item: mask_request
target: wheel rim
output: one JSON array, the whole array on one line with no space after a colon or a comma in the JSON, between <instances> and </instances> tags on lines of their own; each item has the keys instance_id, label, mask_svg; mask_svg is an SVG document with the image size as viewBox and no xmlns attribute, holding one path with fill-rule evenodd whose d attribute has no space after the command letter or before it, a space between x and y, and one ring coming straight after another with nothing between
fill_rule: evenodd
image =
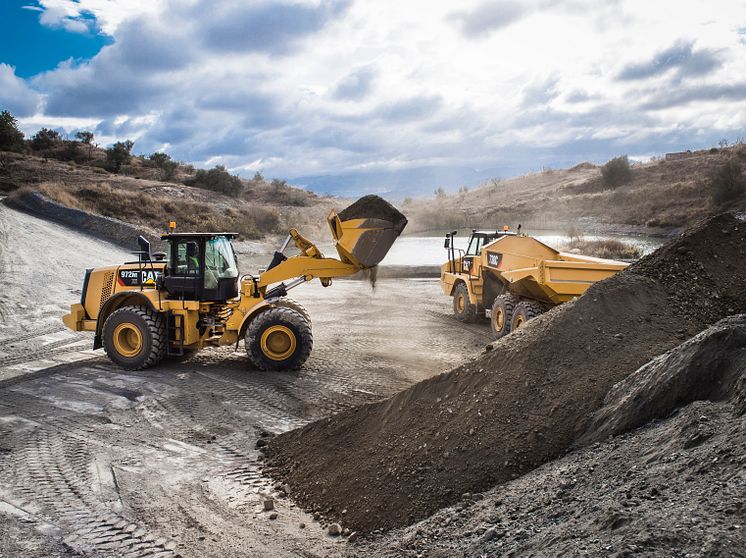
<instances>
[{"instance_id":1,"label":"wheel rim","mask_svg":"<svg viewBox=\"0 0 746 558\"><path fill-rule=\"evenodd\" d=\"M461 293L457 297L457 308L459 312L459 313L463 313L465 308L465 304L464 297Z\"/></svg>"},{"instance_id":2,"label":"wheel rim","mask_svg":"<svg viewBox=\"0 0 746 558\"><path fill-rule=\"evenodd\" d=\"M116 326L113 335L113 341L115 350L121 355L128 358L132 358L140 353L142 349L143 343L142 335L139 329L133 324L124 322Z\"/></svg>"},{"instance_id":3,"label":"wheel rim","mask_svg":"<svg viewBox=\"0 0 746 558\"><path fill-rule=\"evenodd\" d=\"M266 329L262 334L260 344L262 352L269 358L276 361L281 361L286 359L292 355L296 349L297 345L296 337L291 329L283 325L275 325Z\"/></svg>"},{"instance_id":4,"label":"wheel rim","mask_svg":"<svg viewBox=\"0 0 746 558\"><path fill-rule=\"evenodd\" d=\"M516 329L522 326L524 322L525 321L523 316L521 315L517 315L514 321L514 325L513 328Z\"/></svg>"},{"instance_id":5,"label":"wheel rim","mask_svg":"<svg viewBox=\"0 0 746 558\"><path fill-rule=\"evenodd\" d=\"M500 309L495 309L492 314L493 320L493 325L496 331L501 331L505 324L505 317L504 312Z\"/></svg>"}]
</instances>

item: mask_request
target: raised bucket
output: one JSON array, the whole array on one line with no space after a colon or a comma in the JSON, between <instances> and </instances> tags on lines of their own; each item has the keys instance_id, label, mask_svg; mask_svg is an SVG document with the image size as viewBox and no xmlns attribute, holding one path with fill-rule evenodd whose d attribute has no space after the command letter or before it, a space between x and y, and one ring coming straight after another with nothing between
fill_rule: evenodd
<instances>
[{"instance_id":1,"label":"raised bucket","mask_svg":"<svg viewBox=\"0 0 746 558\"><path fill-rule=\"evenodd\" d=\"M363 268L372 268L383 260L396 239L400 235L407 223L407 218L392 205L377 195L368 195L361 198L337 214L333 210L327 218L341 260Z\"/></svg>"}]
</instances>

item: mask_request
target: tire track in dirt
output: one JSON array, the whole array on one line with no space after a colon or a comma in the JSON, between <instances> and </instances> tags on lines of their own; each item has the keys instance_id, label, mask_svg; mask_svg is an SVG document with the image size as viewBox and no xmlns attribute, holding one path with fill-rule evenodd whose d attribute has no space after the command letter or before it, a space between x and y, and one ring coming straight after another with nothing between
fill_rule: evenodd
<instances>
[{"instance_id":1,"label":"tire track in dirt","mask_svg":"<svg viewBox=\"0 0 746 558\"><path fill-rule=\"evenodd\" d=\"M23 509L39 509L36 513L62 529L65 533L64 542L75 551L102 556L145 556L174 557L175 541L152 534L146 528L107 508L93 490L94 480L90 474L93 458L85 441L62 434L44 427L40 427L22 439L9 455L0 459L0 478L20 496L13 504Z\"/></svg>"}]
</instances>

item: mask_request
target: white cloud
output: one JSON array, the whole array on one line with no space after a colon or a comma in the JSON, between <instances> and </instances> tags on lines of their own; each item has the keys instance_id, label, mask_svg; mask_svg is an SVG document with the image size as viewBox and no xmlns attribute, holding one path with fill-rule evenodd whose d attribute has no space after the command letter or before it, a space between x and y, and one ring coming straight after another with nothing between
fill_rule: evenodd
<instances>
[{"instance_id":1,"label":"white cloud","mask_svg":"<svg viewBox=\"0 0 746 558\"><path fill-rule=\"evenodd\" d=\"M168 145L177 158L199 162L217 161L248 172L261 167L268 175L295 176L442 166L484 168L529 166L548 157L558 161L608 157L622 152L658 153L688 142L704 142L746 127L746 65L740 29L746 25L746 5L728 0L657 1L619 0L612 2L529 0L498 5L480 0L453 3L433 0L305 1L174 0L169 2L96 0L40 0L50 24L85 21L88 13L115 41L83 66L66 65L33 79L33 87L46 95L48 117L97 118L104 137L137 137L137 150L149 150Z\"/></svg>"},{"instance_id":2,"label":"white cloud","mask_svg":"<svg viewBox=\"0 0 746 558\"><path fill-rule=\"evenodd\" d=\"M15 75L15 68L6 64L0 63L0 107L4 110L8 110L17 117L22 117L35 114L40 104L40 95L29 87L25 81Z\"/></svg>"}]
</instances>

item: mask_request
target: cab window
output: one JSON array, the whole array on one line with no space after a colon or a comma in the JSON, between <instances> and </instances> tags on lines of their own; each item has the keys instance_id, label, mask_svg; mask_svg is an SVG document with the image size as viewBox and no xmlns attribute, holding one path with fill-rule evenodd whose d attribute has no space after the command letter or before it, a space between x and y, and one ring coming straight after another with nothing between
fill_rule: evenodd
<instances>
[{"instance_id":1,"label":"cab window","mask_svg":"<svg viewBox=\"0 0 746 558\"><path fill-rule=\"evenodd\" d=\"M177 242L176 251L176 260L175 271L177 275L199 275L200 250L198 242L191 240L182 240Z\"/></svg>"},{"instance_id":2,"label":"cab window","mask_svg":"<svg viewBox=\"0 0 746 558\"><path fill-rule=\"evenodd\" d=\"M218 237L207 241L205 249L205 289L212 289L217 288L218 284L218 279L225 278L236 278L238 274L233 250L229 240L224 237Z\"/></svg>"},{"instance_id":3,"label":"cab window","mask_svg":"<svg viewBox=\"0 0 746 558\"><path fill-rule=\"evenodd\" d=\"M485 237L480 235L476 235L471 238L466 254L467 255L478 255L480 251L483 246L490 243L494 241L494 237Z\"/></svg>"}]
</instances>

